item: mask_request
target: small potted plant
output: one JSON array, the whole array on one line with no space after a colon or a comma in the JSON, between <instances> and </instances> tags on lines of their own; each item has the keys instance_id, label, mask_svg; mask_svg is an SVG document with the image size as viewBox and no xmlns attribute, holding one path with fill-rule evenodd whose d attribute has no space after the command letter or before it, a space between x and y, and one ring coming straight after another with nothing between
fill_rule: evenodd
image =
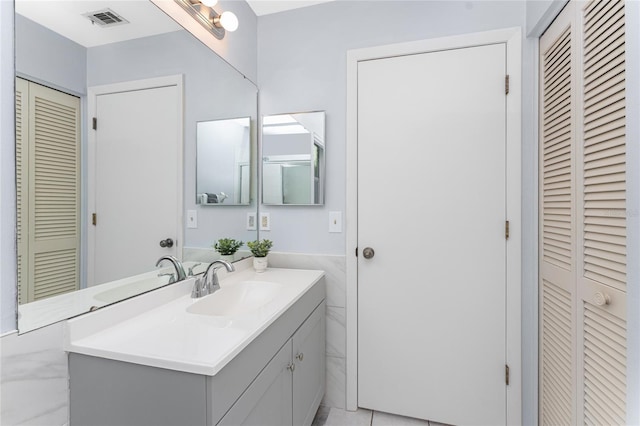
<instances>
[{"instance_id":1,"label":"small potted plant","mask_svg":"<svg viewBox=\"0 0 640 426\"><path fill-rule=\"evenodd\" d=\"M253 264L255 270L260 273L265 271L268 265L267 256L269 252L273 245L272 241L264 239L265 240L257 240L246 243L253 255L254 255Z\"/></svg>"},{"instance_id":2,"label":"small potted plant","mask_svg":"<svg viewBox=\"0 0 640 426\"><path fill-rule=\"evenodd\" d=\"M229 238L220 238L214 245L215 250L220 253L222 259L230 262L234 260L234 255L238 250L244 243L241 241Z\"/></svg>"}]
</instances>

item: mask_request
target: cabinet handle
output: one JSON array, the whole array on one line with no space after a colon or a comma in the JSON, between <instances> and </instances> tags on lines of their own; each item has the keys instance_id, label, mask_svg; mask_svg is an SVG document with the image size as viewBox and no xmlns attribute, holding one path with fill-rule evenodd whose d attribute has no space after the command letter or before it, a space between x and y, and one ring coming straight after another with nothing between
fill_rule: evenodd
<instances>
[{"instance_id":1,"label":"cabinet handle","mask_svg":"<svg viewBox=\"0 0 640 426\"><path fill-rule=\"evenodd\" d=\"M296 355L296 359L298 359L301 363L303 360L304 355L303 353L299 353Z\"/></svg>"},{"instance_id":2,"label":"cabinet handle","mask_svg":"<svg viewBox=\"0 0 640 426\"><path fill-rule=\"evenodd\" d=\"M295 369L295 365L294 363L290 363L287 367L287 369L291 371L292 373Z\"/></svg>"}]
</instances>

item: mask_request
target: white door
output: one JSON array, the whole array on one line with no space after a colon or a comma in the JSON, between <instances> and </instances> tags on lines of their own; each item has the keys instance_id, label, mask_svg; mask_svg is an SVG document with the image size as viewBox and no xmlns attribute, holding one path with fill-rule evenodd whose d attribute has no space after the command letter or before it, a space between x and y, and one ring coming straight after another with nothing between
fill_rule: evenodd
<instances>
[{"instance_id":1,"label":"white door","mask_svg":"<svg viewBox=\"0 0 640 426\"><path fill-rule=\"evenodd\" d=\"M95 230L95 268L94 283L98 284L153 270L159 257L166 255L176 255L179 222L177 205L181 192L182 179L179 164L182 160L181 109L179 89L175 86L148 89L98 95L96 101L97 126L96 135L96 158L95 211L97 215ZM160 247L160 241L168 238L173 241L173 247Z\"/></svg>"},{"instance_id":2,"label":"white door","mask_svg":"<svg viewBox=\"0 0 640 426\"><path fill-rule=\"evenodd\" d=\"M506 185L506 99L505 94L506 44L481 46L359 62L358 72L358 406L451 424L496 425L506 423L505 353L506 349L506 241L505 237ZM374 256L367 260L362 254L366 247L374 248Z\"/></svg>"}]
</instances>

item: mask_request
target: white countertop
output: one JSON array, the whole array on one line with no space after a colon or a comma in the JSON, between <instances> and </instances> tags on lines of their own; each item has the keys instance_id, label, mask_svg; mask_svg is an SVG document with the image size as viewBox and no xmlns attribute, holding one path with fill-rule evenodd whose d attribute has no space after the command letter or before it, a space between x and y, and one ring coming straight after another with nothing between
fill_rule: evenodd
<instances>
[{"instance_id":1,"label":"white countertop","mask_svg":"<svg viewBox=\"0 0 640 426\"><path fill-rule=\"evenodd\" d=\"M271 301L256 310L236 316L211 316L186 312L188 307L204 299L192 299L190 295L194 279L173 284L155 291L68 321L65 349L70 352L198 374L213 376L218 372L316 283L323 277L324 271L281 269L268 268L264 273L256 273L250 267L230 274L220 273L222 289L246 281L264 281L282 284L277 294ZM215 297L215 294L204 297Z\"/></svg>"},{"instance_id":2,"label":"white countertop","mask_svg":"<svg viewBox=\"0 0 640 426\"><path fill-rule=\"evenodd\" d=\"M162 268L156 269L145 273L117 280L28 303L19 305L18 310L18 328L21 333L29 331L88 312L93 309L104 307L120 301L167 285L169 281L168 276L160 276L159 274L175 273L175 269L170 264ZM203 263L195 268L197 273L202 273L208 264ZM185 269L196 266L196 262L183 262Z\"/></svg>"}]
</instances>

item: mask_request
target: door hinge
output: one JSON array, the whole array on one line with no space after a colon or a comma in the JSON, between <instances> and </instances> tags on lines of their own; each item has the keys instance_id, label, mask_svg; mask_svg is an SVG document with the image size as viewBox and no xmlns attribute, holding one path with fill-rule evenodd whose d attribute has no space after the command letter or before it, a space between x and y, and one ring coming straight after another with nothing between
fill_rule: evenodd
<instances>
[{"instance_id":1,"label":"door hinge","mask_svg":"<svg viewBox=\"0 0 640 426\"><path fill-rule=\"evenodd\" d=\"M510 231L510 223L507 219L507 221L505 221L505 239L509 239Z\"/></svg>"},{"instance_id":2,"label":"door hinge","mask_svg":"<svg viewBox=\"0 0 640 426\"><path fill-rule=\"evenodd\" d=\"M92 128L93 130L97 130L97 117L93 117L92 120Z\"/></svg>"},{"instance_id":3,"label":"door hinge","mask_svg":"<svg viewBox=\"0 0 640 426\"><path fill-rule=\"evenodd\" d=\"M92 213L92 225L94 225L94 227L97 223L97 215L96 213Z\"/></svg>"},{"instance_id":4,"label":"door hinge","mask_svg":"<svg viewBox=\"0 0 640 426\"><path fill-rule=\"evenodd\" d=\"M505 78L505 94L507 95L509 94L510 84L509 79L510 79L509 75L506 75Z\"/></svg>"},{"instance_id":5,"label":"door hinge","mask_svg":"<svg viewBox=\"0 0 640 426\"><path fill-rule=\"evenodd\" d=\"M510 375L509 366L507 365L505 365L505 379L506 385L509 385L510 379Z\"/></svg>"},{"instance_id":6,"label":"door hinge","mask_svg":"<svg viewBox=\"0 0 640 426\"><path fill-rule=\"evenodd\" d=\"M356 247L355 250L355 256L358 257L358 247Z\"/></svg>"}]
</instances>

